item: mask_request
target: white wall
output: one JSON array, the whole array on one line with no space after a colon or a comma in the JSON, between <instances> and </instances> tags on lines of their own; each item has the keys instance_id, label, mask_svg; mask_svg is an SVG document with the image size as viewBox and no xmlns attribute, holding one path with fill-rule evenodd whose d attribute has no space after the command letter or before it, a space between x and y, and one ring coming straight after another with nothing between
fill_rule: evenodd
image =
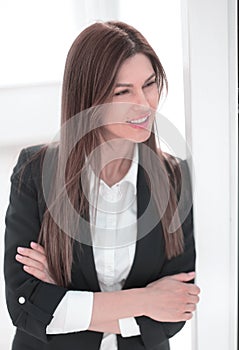
<instances>
[{"instance_id":1,"label":"white wall","mask_svg":"<svg viewBox=\"0 0 239 350\"><path fill-rule=\"evenodd\" d=\"M198 306L196 327L193 345L193 350L215 349L220 350L236 350L238 326L237 321L238 269L238 187L237 182L238 156L237 152L238 138L237 96L237 67L236 48L237 38L236 15L236 1L232 0L182 0L184 25L184 60L186 108L188 124L187 134L190 139L196 176L194 180L194 210L197 250L197 282L201 288L201 300Z\"/></svg>"},{"instance_id":2,"label":"white wall","mask_svg":"<svg viewBox=\"0 0 239 350\"><path fill-rule=\"evenodd\" d=\"M4 146L11 145L23 144L25 145L50 140L59 129L60 121L60 83L44 83L39 84L35 84L0 88L1 123L0 136L0 145Z\"/></svg>"}]
</instances>

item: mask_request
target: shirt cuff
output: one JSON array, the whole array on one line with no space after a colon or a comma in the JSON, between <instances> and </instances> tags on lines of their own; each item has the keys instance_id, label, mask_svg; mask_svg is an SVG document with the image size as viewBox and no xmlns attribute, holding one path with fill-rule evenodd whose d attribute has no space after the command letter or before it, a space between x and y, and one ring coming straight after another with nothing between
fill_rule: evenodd
<instances>
[{"instance_id":1,"label":"shirt cuff","mask_svg":"<svg viewBox=\"0 0 239 350\"><path fill-rule=\"evenodd\" d=\"M58 305L53 315L53 318L49 325L47 326L46 331L47 334L58 334L76 332L83 331L87 330L90 324L92 315L93 303L93 292L73 291L67 291L67 292Z\"/></svg>"},{"instance_id":2,"label":"shirt cuff","mask_svg":"<svg viewBox=\"0 0 239 350\"><path fill-rule=\"evenodd\" d=\"M140 335L140 329L134 317L131 317L127 318L119 319L119 326L122 338L123 337L128 337Z\"/></svg>"}]
</instances>

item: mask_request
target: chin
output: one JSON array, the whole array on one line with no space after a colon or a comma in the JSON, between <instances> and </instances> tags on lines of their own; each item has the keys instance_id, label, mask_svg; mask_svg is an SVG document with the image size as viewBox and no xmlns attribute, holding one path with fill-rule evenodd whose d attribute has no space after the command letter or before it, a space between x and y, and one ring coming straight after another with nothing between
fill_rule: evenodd
<instances>
[{"instance_id":1,"label":"chin","mask_svg":"<svg viewBox=\"0 0 239 350\"><path fill-rule=\"evenodd\" d=\"M142 143L148 140L151 134L151 133L147 131L147 132L142 133L142 135L135 135L130 138L129 138L132 142L137 143Z\"/></svg>"}]
</instances>

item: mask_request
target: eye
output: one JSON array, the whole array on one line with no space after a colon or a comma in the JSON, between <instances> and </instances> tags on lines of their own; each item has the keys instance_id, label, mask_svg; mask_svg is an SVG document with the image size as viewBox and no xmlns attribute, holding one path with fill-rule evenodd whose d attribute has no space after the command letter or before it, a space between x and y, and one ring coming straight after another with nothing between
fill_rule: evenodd
<instances>
[{"instance_id":1,"label":"eye","mask_svg":"<svg viewBox=\"0 0 239 350\"><path fill-rule=\"evenodd\" d=\"M130 92L128 91L130 90L126 89L124 90L119 91L115 93L114 92L114 96L119 96L124 95Z\"/></svg>"},{"instance_id":2,"label":"eye","mask_svg":"<svg viewBox=\"0 0 239 350\"><path fill-rule=\"evenodd\" d=\"M156 84L156 79L153 80L145 84L143 87L144 88L151 86L154 84Z\"/></svg>"}]
</instances>

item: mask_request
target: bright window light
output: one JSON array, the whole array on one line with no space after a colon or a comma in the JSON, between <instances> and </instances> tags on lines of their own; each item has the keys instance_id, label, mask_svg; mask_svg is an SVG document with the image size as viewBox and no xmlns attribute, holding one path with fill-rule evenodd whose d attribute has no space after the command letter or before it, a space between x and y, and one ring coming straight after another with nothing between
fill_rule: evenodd
<instances>
[{"instance_id":1,"label":"bright window light","mask_svg":"<svg viewBox=\"0 0 239 350\"><path fill-rule=\"evenodd\" d=\"M4 86L32 84L37 83L53 81L60 81L62 78L64 64L67 52L71 43L76 35L76 31L72 5L71 1L57 0L43 0L39 1L25 0L13 0L9 1L1 0L0 5L0 30L1 40L0 71L0 87Z\"/></svg>"}]
</instances>

